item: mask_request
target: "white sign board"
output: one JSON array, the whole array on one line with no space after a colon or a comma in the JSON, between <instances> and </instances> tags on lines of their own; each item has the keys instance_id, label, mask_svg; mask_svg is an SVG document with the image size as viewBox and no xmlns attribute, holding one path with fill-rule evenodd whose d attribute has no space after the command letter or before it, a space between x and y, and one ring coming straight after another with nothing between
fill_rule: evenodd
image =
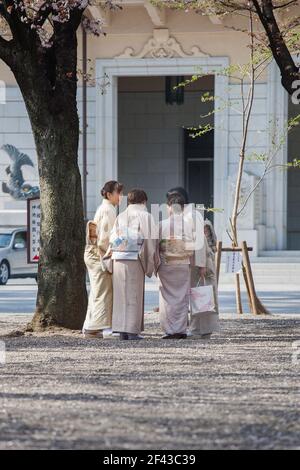
<instances>
[{"instance_id":1,"label":"white sign board","mask_svg":"<svg viewBox=\"0 0 300 470\"><path fill-rule=\"evenodd\" d=\"M40 235L40 223L41 217L40 198L34 199L27 199L27 223L28 245L27 243L28 249L28 263L38 263L39 259Z\"/></svg>"},{"instance_id":2,"label":"white sign board","mask_svg":"<svg viewBox=\"0 0 300 470\"><path fill-rule=\"evenodd\" d=\"M238 273L241 271L242 267L242 257L240 252L228 252L226 258L226 273Z\"/></svg>"}]
</instances>

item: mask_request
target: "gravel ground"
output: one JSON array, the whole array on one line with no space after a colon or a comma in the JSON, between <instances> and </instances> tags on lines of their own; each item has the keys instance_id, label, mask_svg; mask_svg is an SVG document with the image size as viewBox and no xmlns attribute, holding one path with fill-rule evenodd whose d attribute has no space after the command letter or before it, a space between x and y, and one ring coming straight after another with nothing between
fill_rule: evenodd
<instances>
[{"instance_id":1,"label":"gravel ground","mask_svg":"<svg viewBox=\"0 0 300 470\"><path fill-rule=\"evenodd\" d=\"M7 362L0 367L0 449L234 449L300 449L299 362L292 361L293 343L300 339L300 320L295 316L282 315L256 318L245 315L242 319L232 315L221 316L221 332L213 337L210 342L193 339L174 341L161 340L157 314L146 315L146 339L141 342L121 342L117 340L84 340L78 333L56 330L46 334L18 336L5 336L10 330L20 328L29 318L24 316L2 316L0 322L0 340L5 341Z\"/></svg>"}]
</instances>

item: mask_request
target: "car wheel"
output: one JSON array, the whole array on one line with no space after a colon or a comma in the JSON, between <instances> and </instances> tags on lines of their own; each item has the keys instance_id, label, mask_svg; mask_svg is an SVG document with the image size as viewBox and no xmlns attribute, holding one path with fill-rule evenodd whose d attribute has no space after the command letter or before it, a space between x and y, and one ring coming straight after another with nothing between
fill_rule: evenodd
<instances>
[{"instance_id":1,"label":"car wheel","mask_svg":"<svg viewBox=\"0 0 300 470\"><path fill-rule=\"evenodd\" d=\"M6 261L2 261L2 262L0 265L0 285L6 285L9 279L9 266L7 262Z\"/></svg>"}]
</instances>

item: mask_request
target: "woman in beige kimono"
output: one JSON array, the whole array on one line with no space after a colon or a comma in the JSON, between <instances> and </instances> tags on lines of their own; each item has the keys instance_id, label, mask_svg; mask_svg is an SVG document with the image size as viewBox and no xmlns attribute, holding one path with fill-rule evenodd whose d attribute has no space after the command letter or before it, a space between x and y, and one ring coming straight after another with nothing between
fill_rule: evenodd
<instances>
[{"instance_id":1,"label":"woman in beige kimono","mask_svg":"<svg viewBox=\"0 0 300 470\"><path fill-rule=\"evenodd\" d=\"M203 269L205 265L205 253L202 243L198 248L195 238L195 222L193 218L193 214L185 211L185 199L183 195L178 193L173 193L168 196L167 203L170 217L160 223L160 234L159 250L161 263L158 269L158 274L160 282L159 289L159 304L160 320L161 326L165 334L162 339L183 339L187 337L190 287L191 283L191 263L196 263L201 266L199 269Z\"/></svg>"},{"instance_id":2,"label":"woman in beige kimono","mask_svg":"<svg viewBox=\"0 0 300 470\"><path fill-rule=\"evenodd\" d=\"M104 186L101 192L103 200L96 213L93 222L89 222L87 226L87 241L84 259L88 271L90 282L90 291L87 314L83 327L83 335L88 338L99 337L103 337L107 338L112 336L112 301L113 297L112 288L112 275L106 268L103 258L108 248L110 235L116 219L116 208L119 204L123 188L121 184L116 181L109 181Z\"/></svg>"},{"instance_id":3,"label":"woman in beige kimono","mask_svg":"<svg viewBox=\"0 0 300 470\"><path fill-rule=\"evenodd\" d=\"M128 206L126 210L117 217L111 237L111 245L113 264L113 318L112 327L114 332L120 333L120 340L135 340L144 339L140 335L144 328L144 287L145 275L151 277L154 271L156 250L156 236L154 222L146 207L147 200L147 196L145 192L138 189L134 189L128 193Z\"/></svg>"}]
</instances>

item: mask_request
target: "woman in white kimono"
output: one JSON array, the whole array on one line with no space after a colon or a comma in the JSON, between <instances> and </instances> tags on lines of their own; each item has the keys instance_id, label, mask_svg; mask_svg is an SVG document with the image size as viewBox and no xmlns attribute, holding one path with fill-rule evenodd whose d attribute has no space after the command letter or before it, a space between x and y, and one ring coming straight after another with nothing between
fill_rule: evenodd
<instances>
[{"instance_id":1,"label":"woman in white kimono","mask_svg":"<svg viewBox=\"0 0 300 470\"><path fill-rule=\"evenodd\" d=\"M203 269L205 265L205 252L202 244L196 246L195 233L195 222L193 218L193 214L185 211L185 200L184 196L178 193L173 193L168 196L167 203L169 210L169 218L161 222L160 226L159 243L159 250L161 263L158 269L158 274L160 282L159 289L159 304L160 320L161 326L165 334L162 339L183 339L187 337L190 287L191 283L191 263L197 263Z\"/></svg>"},{"instance_id":2,"label":"woman in white kimono","mask_svg":"<svg viewBox=\"0 0 300 470\"><path fill-rule=\"evenodd\" d=\"M123 188L121 184L116 181L109 181L104 186L101 192L103 200L96 213L93 222L89 222L87 226L87 241L84 259L88 271L90 282L90 291L87 314L83 327L83 335L88 338L99 337L112 337L112 302L113 298L112 287L112 275L106 268L103 262L103 258L108 248L110 235L116 219L116 208L119 204Z\"/></svg>"},{"instance_id":3,"label":"woman in white kimono","mask_svg":"<svg viewBox=\"0 0 300 470\"><path fill-rule=\"evenodd\" d=\"M144 287L145 275L151 277L154 271L156 250L156 232L153 220L146 207L147 200L147 196L145 192L138 189L134 189L128 193L128 206L126 210L117 217L111 237L111 245L113 264L113 317L112 328L114 332L120 333L120 340L135 340L144 339L140 335L144 328Z\"/></svg>"}]
</instances>

